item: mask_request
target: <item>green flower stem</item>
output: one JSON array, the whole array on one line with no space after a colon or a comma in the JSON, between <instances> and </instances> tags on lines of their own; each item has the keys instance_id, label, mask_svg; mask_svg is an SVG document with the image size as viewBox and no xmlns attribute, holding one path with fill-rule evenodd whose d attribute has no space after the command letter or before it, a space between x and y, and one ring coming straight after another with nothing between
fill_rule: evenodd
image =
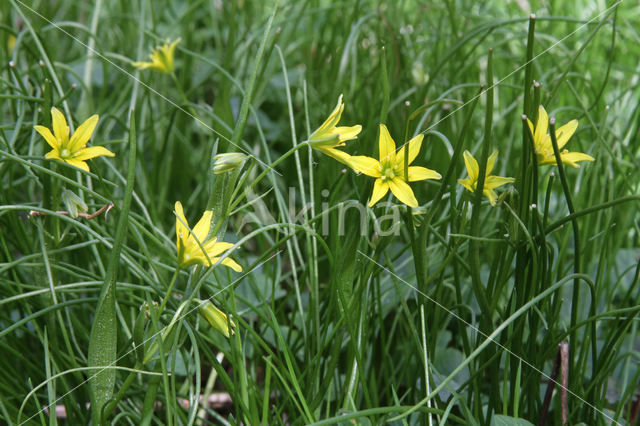
<instances>
[{"instance_id":1,"label":"green flower stem","mask_svg":"<svg viewBox=\"0 0 640 426\"><path fill-rule=\"evenodd\" d=\"M480 209L486 175L486 166L488 155L492 129L493 107L493 56L491 48L488 55L487 70L487 80L485 122L482 149L479 165L478 179L473 201L470 236L478 236L478 231L480 220ZM479 245L477 240L471 240L469 245L471 274L474 293L482 310L488 318L491 318L490 304L486 296L486 290L483 288L480 277L480 260ZM485 322L486 327L491 327L489 323Z\"/></svg>"},{"instance_id":2,"label":"green flower stem","mask_svg":"<svg viewBox=\"0 0 640 426\"><path fill-rule=\"evenodd\" d=\"M190 114L194 117L199 121L198 116L196 112L188 98L184 89L182 85L178 79L174 70L169 74L177 89L180 95L181 101Z\"/></svg>"},{"instance_id":3,"label":"green flower stem","mask_svg":"<svg viewBox=\"0 0 640 426\"><path fill-rule=\"evenodd\" d=\"M493 108L494 97L493 86L493 49L489 49L487 60L486 80L487 90L485 91L486 101L484 130L481 155L479 163L478 180L473 199L473 205L470 226L470 236L479 236L480 212L486 175L487 161L492 130ZM488 292L481 279L480 272L481 268L480 255L480 246L478 240L470 240L469 247L471 278L473 292L484 315L480 316L480 328L489 332L492 328L491 320L492 314L491 305L487 297ZM495 377L499 376L496 362L491 362L489 367L491 376ZM494 352L490 351L477 362L481 365L489 361ZM473 382L474 389L480 389L481 375L475 375ZM474 409L476 417L482 417L480 406L476 399ZM491 415L491 410L487 410L487 416L485 420L487 423ZM497 399L493 393L489 396L496 401L489 401L497 404Z\"/></svg>"},{"instance_id":4,"label":"green flower stem","mask_svg":"<svg viewBox=\"0 0 640 426\"><path fill-rule=\"evenodd\" d=\"M309 269L311 288L311 295L310 305L315 326L316 346L314 352L316 352L321 348L320 317L319 275L318 272L318 243L316 238L312 238L311 257L314 261L309 262ZM308 144L308 171L309 193L310 200L312 201L310 205L311 217L315 217L315 196L313 156L313 149ZM307 85L305 79L303 82L303 94L305 114L305 123L307 135L311 135L307 97ZM315 223L311 223L306 218L306 223L315 231ZM314 388L317 392L319 385L319 379L314 382Z\"/></svg>"},{"instance_id":5,"label":"green flower stem","mask_svg":"<svg viewBox=\"0 0 640 426\"><path fill-rule=\"evenodd\" d=\"M459 161L462 150L462 145L471 124L471 119L483 88L481 86L478 93L471 99L467 113L465 117L464 124L458 136L448 170L443 177L441 183L439 191L435 197L430 211L422 224L417 244L426 251L427 244L431 226L431 222L439 211L440 204L448 187L447 182L453 178L455 172L456 166ZM427 290L424 286L418 289L426 294ZM423 278L423 285L426 285L427 279ZM420 277L417 282L420 283Z\"/></svg>"},{"instance_id":6,"label":"green flower stem","mask_svg":"<svg viewBox=\"0 0 640 426\"><path fill-rule=\"evenodd\" d=\"M159 312L162 313L170 297L171 293L176 281L180 271L180 267L179 264L176 268L170 283L167 289L167 291L163 299L159 308Z\"/></svg>"},{"instance_id":7,"label":"green flower stem","mask_svg":"<svg viewBox=\"0 0 640 426\"><path fill-rule=\"evenodd\" d=\"M565 198L570 215L575 215L575 211L572 200L571 194L566 177L558 146L555 130L555 118L551 117L549 121L549 131L556 161L560 180L562 185ZM574 240L574 274L578 274L580 270L580 238L577 220L574 216L571 220ZM575 327L577 320L577 315L579 310L580 294L579 280L575 278L572 297L570 327ZM571 333L569 341L572 349L570 351L570 371L577 371L575 363L578 344L576 333ZM575 375L569 375L573 386L579 378Z\"/></svg>"},{"instance_id":8,"label":"green flower stem","mask_svg":"<svg viewBox=\"0 0 640 426\"><path fill-rule=\"evenodd\" d=\"M415 237L414 226L411 207L407 207L408 210L404 218L409 234L416 272L418 287L423 290L426 289L428 279L424 259L426 259L426 243L423 244ZM440 99L421 106L411 114L406 122L403 147L407 150L404 159L404 178L408 183L408 175L409 143L408 145L410 123L421 113L430 107L436 104L451 102L455 104L460 104L459 100L447 99ZM388 85L386 74L386 64L383 69L384 77L383 82L387 82L384 86L388 93ZM385 99L389 98L387 93Z\"/></svg>"},{"instance_id":9,"label":"green flower stem","mask_svg":"<svg viewBox=\"0 0 640 426\"><path fill-rule=\"evenodd\" d=\"M529 24L525 68L524 85L523 90L524 94L523 105L523 114L529 116L533 116L531 103L531 86L533 82L533 63L535 32L536 14L531 14L529 18ZM531 148L530 144L526 143L526 139L523 134L521 165L521 175L519 189L521 196L521 201L519 205L519 213L526 224L528 221L528 207L530 203L531 194L530 193L531 185L528 165L530 160L531 152Z\"/></svg>"},{"instance_id":10,"label":"green flower stem","mask_svg":"<svg viewBox=\"0 0 640 426\"><path fill-rule=\"evenodd\" d=\"M380 58L382 75L381 77L383 92L383 102L381 108L380 114L380 118L379 122L386 125L386 122L390 100L390 92L389 87L387 67L386 60L386 51L384 45L381 49L381 60ZM407 158L409 156L404 156Z\"/></svg>"},{"instance_id":11,"label":"green flower stem","mask_svg":"<svg viewBox=\"0 0 640 426\"><path fill-rule=\"evenodd\" d=\"M523 109L525 114L531 115L532 110L531 105L531 93L530 88L533 81L533 60L535 36L535 31L536 15L532 13L529 18L529 22L525 68L524 87L524 99L523 101L524 105ZM524 155L523 159L527 159Z\"/></svg>"}]
</instances>

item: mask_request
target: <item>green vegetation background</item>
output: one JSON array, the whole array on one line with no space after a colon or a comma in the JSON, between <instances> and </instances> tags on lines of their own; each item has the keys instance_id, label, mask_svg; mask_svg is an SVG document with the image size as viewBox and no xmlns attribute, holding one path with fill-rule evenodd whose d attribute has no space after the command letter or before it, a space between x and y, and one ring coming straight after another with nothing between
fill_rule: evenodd
<instances>
[{"instance_id":1,"label":"green vegetation background","mask_svg":"<svg viewBox=\"0 0 640 426\"><path fill-rule=\"evenodd\" d=\"M230 1L5 1L0 3L0 359L0 420L7 423L56 423L41 408L65 407L64 424L86 424L91 420L88 351L91 329L103 288L114 278L116 345L110 347L116 360L105 397L121 397L104 418L118 424L186 424L204 422L242 424L384 422L401 415L410 424L444 423L459 424L522 424L538 422L559 342L569 341L568 423L631 422L639 373L637 348L638 280L638 105L639 9L633 1L348 1ZM411 184L424 210L401 216L397 235L376 235L373 222L389 213L379 206L367 212L369 221L362 236L359 209L349 208L341 218L340 205L351 200L366 204L373 181L304 148L278 165L224 222L225 241L244 241L231 255L245 268L242 275L223 268L182 270L162 312L157 305L166 297L176 267L173 202L180 200L192 225L207 206L216 181L210 169L215 152L243 151L255 156L254 168L244 168L248 182L302 140L327 117L340 94L345 94L344 125L363 124L363 132L345 150L377 157L377 128L382 118L399 144L409 116L422 105L446 98L420 113L408 131L427 135L416 164L437 170L449 180ZM575 118L581 123L567 148L591 154L597 161L564 171L575 214L570 217L561 177L551 167L531 167L521 114L533 116L539 102L562 124ZM90 144L107 146L117 157L91 160L91 176L43 158L48 148L32 125L50 125L49 107L58 106L76 126L94 113L101 118ZM460 155L466 148L479 158L484 145L500 151L495 174L518 178L497 208L477 201L454 181L467 175ZM137 72L130 62L145 59L152 47L178 37L175 78L150 71ZM237 331L228 340L200 318L195 305L181 305L186 296L210 299L233 318ZM82 193L91 213L112 202L108 218L75 219L59 214L62 188ZM181 404L215 392L230 395L221 408ZM562 422L562 394L557 386L547 416L551 425ZM149 357L142 366L134 345L141 328ZM132 197L127 221L121 220L126 194ZM536 12L534 40L528 16ZM311 200L314 210L297 215ZM31 209L49 215L29 217ZM297 194L290 209L291 187Z\"/></svg>"}]
</instances>

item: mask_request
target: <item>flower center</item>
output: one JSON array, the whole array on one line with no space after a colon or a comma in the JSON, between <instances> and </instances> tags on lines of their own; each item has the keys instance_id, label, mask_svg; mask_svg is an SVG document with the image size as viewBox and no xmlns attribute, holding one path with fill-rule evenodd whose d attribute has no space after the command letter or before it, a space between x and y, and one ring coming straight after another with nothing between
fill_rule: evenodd
<instances>
[{"instance_id":1,"label":"flower center","mask_svg":"<svg viewBox=\"0 0 640 426\"><path fill-rule=\"evenodd\" d=\"M60 150L60 154L59 154L62 159L67 159L71 157L71 153L68 148L63 148Z\"/></svg>"},{"instance_id":2,"label":"flower center","mask_svg":"<svg viewBox=\"0 0 640 426\"><path fill-rule=\"evenodd\" d=\"M388 164L383 164L381 172L381 179L383 182L393 180L396 176L396 175L392 166Z\"/></svg>"}]
</instances>

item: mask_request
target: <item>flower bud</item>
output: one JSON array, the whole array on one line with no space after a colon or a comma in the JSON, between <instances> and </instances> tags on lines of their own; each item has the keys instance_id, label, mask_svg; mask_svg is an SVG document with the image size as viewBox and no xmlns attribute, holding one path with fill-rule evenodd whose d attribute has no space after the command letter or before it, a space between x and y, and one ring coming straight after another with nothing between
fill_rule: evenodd
<instances>
[{"instance_id":1,"label":"flower bud","mask_svg":"<svg viewBox=\"0 0 640 426\"><path fill-rule=\"evenodd\" d=\"M222 333L227 339L230 335L230 333L227 321L227 315L220 310L210 301L206 300L207 301L199 301L199 311L200 313L212 327ZM232 327L235 327L235 323L230 319L230 323ZM231 329L231 333L233 333L233 329Z\"/></svg>"},{"instance_id":2,"label":"flower bud","mask_svg":"<svg viewBox=\"0 0 640 426\"><path fill-rule=\"evenodd\" d=\"M64 204L68 212L70 217L77 218L79 213L87 213L88 208L85 202L77 195L71 191L64 189L61 197Z\"/></svg>"},{"instance_id":3,"label":"flower bud","mask_svg":"<svg viewBox=\"0 0 640 426\"><path fill-rule=\"evenodd\" d=\"M234 153L225 153L219 154L214 157L215 162L213 168L214 174L220 174L232 171L243 166L248 156L242 153L232 152Z\"/></svg>"}]
</instances>

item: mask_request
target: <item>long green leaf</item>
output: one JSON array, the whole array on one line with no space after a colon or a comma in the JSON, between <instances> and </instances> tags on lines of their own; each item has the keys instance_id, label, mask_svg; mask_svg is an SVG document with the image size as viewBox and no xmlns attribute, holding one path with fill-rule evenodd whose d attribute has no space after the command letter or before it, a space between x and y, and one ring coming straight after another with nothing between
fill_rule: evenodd
<instances>
[{"instance_id":1,"label":"long green leaf","mask_svg":"<svg viewBox=\"0 0 640 426\"><path fill-rule=\"evenodd\" d=\"M116 235L99 301L91 331L88 355L88 365L98 367L115 366L117 349L117 324L115 303L116 299L116 283L118 262L122 246L125 240L135 176L136 144L135 115L132 109L129 119L129 159L127 181L121 212L117 226ZM116 369L102 369L97 371L89 380L93 424L100 424L101 410L105 403L112 397L115 384Z\"/></svg>"}]
</instances>

